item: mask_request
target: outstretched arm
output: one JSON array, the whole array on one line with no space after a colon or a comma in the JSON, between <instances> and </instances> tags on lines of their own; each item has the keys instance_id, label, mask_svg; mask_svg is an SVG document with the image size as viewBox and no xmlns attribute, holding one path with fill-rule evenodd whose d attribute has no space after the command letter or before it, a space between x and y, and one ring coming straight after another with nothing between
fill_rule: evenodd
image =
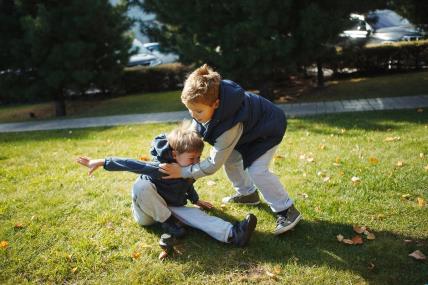
<instances>
[{"instance_id":1,"label":"outstretched arm","mask_svg":"<svg viewBox=\"0 0 428 285\"><path fill-rule=\"evenodd\" d=\"M91 175L92 175L92 173L100 167L104 165L105 161L105 159L92 159L88 157L84 156L80 156L76 161L77 162L80 164L89 168L89 170L88 174Z\"/></svg>"},{"instance_id":2,"label":"outstretched arm","mask_svg":"<svg viewBox=\"0 0 428 285\"><path fill-rule=\"evenodd\" d=\"M166 174L165 179L178 178L182 177L185 178L191 178L196 179L213 174L225 163L238 142L243 132L243 123L239 123L225 132L217 138L216 142L210 151L210 156L202 162L185 167L180 167L177 163L169 164L160 164L160 171Z\"/></svg>"}]
</instances>

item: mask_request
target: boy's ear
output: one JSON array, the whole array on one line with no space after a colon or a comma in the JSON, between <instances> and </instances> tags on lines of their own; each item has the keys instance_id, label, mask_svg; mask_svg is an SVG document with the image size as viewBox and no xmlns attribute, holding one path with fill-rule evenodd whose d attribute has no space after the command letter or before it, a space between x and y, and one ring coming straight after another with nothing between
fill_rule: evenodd
<instances>
[{"instance_id":1,"label":"boy's ear","mask_svg":"<svg viewBox=\"0 0 428 285\"><path fill-rule=\"evenodd\" d=\"M173 159L176 159L177 153L175 150L172 150L172 155Z\"/></svg>"},{"instance_id":2,"label":"boy's ear","mask_svg":"<svg viewBox=\"0 0 428 285\"><path fill-rule=\"evenodd\" d=\"M217 109L218 108L220 103L219 99L218 99L213 103L212 107L215 109Z\"/></svg>"}]
</instances>

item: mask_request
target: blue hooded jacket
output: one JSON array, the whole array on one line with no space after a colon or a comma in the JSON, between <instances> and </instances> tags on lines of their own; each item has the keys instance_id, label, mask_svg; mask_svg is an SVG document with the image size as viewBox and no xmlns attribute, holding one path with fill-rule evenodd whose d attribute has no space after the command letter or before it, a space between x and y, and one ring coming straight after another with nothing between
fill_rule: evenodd
<instances>
[{"instance_id":1,"label":"blue hooded jacket","mask_svg":"<svg viewBox=\"0 0 428 285\"><path fill-rule=\"evenodd\" d=\"M214 145L218 137L238 123L243 122L243 133L235 148L243 156L244 169L251 165L257 159L270 149L281 142L286 129L287 123L285 115L282 110L266 99L253 93L247 92L239 85L229 80L222 80L220 86L219 98L220 102L219 106L215 111L211 119L208 124L204 125L194 120L198 132L209 144Z\"/></svg>"},{"instance_id":2,"label":"blue hooded jacket","mask_svg":"<svg viewBox=\"0 0 428 285\"><path fill-rule=\"evenodd\" d=\"M157 191L162 198L166 201L167 205L174 206L183 206L187 204L187 199L194 203L198 201L199 197L193 186L194 180L181 178L177 179L161 179L166 174L159 172L159 164L176 162L172 155L172 150L168 143L165 135L161 134L153 140L151 148L151 154L153 157L153 163L148 163L138 160L115 157L105 158L104 169L110 171L128 171L141 174L140 179L145 179L151 181L156 187Z\"/></svg>"}]
</instances>

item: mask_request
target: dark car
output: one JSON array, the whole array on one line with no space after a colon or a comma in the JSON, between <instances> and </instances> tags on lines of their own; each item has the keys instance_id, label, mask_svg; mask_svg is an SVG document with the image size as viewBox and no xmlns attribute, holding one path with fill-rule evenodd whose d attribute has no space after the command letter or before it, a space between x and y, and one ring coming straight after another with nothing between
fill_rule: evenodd
<instances>
[{"instance_id":1,"label":"dark car","mask_svg":"<svg viewBox=\"0 0 428 285\"><path fill-rule=\"evenodd\" d=\"M356 23L351 29L343 31L340 35L343 38L347 39L352 42L357 41L363 42L369 44L376 44L401 41L410 41L423 39L426 33L422 30L417 28L406 19L402 17L395 12L390 10L376 10L370 12L365 15L351 14L351 20Z\"/></svg>"}]
</instances>

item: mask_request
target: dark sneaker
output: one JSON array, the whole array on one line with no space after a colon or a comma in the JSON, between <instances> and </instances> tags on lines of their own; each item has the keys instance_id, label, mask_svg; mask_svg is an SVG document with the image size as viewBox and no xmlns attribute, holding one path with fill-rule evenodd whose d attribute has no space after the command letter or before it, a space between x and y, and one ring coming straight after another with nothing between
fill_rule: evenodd
<instances>
[{"instance_id":1,"label":"dark sneaker","mask_svg":"<svg viewBox=\"0 0 428 285\"><path fill-rule=\"evenodd\" d=\"M226 197L222 199L222 202L226 204L227 203L237 203L251 205L256 205L260 203L260 200L259 196L258 191L255 191L255 192L248 195L242 195L238 193L232 196Z\"/></svg>"},{"instance_id":2,"label":"dark sneaker","mask_svg":"<svg viewBox=\"0 0 428 285\"><path fill-rule=\"evenodd\" d=\"M293 205L289 208L288 208L285 216L279 215L278 214L276 229L275 227L274 234L277 235L281 234L293 228L294 228L297 223L299 222L302 217L302 216L298 210Z\"/></svg>"},{"instance_id":3,"label":"dark sneaker","mask_svg":"<svg viewBox=\"0 0 428 285\"><path fill-rule=\"evenodd\" d=\"M240 247L244 247L249 241L253 232L254 232L257 223L257 219L255 215L251 214L247 214L247 215L244 220L235 224L232 228L232 236L231 240L233 244Z\"/></svg>"},{"instance_id":4,"label":"dark sneaker","mask_svg":"<svg viewBox=\"0 0 428 285\"><path fill-rule=\"evenodd\" d=\"M166 222L161 223L161 225L164 231L169 234L175 237L176 238L182 238L185 234L186 232L183 226L180 225L176 219L172 216L165 221Z\"/></svg>"}]
</instances>

